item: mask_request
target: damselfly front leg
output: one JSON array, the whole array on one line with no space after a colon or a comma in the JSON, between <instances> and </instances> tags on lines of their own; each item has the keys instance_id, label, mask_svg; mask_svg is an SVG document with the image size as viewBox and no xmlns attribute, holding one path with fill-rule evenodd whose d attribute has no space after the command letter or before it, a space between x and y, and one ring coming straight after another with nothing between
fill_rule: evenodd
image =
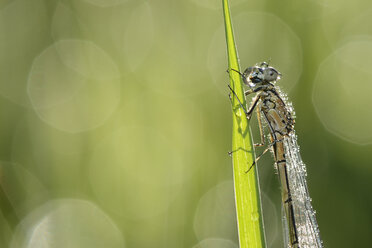
<instances>
[{"instance_id":1,"label":"damselfly front leg","mask_svg":"<svg viewBox=\"0 0 372 248\"><path fill-rule=\"evenodd\" d=\"M259 93L254 97L250 106L248 110L245 109L242 103L238 97L233 89L228 85L229 88L238 101L241 107L245 113L248 120L250 120L253 112L256 109L257 116L259 127L261 139L261 143L255 144L253 145L256 147L261 147L265 145L265 139L264 132L261 119L260 104L260 95ZM275 140L259 155L248 169L246 172L247 174L252 168L265 153L270 150L270 148L278 141L276 140ZM233 154L229 151L229 155Z\"/></svg>"},{"instance_id":2,"label":"damselfly front leg","mask_svg":"<svg viewBox=\"0 0 372 248\"><path fill-rule=\"evenodd\" d=\"M251 104L248 110L246 110L242 103L233 89L228 85L229 88L238 101L240 106L243 110L248 120L250 120L252 115L253 111L257 105L259 101L260 100L258 95L256 95ZM260 122L259 124L262 129L262 123ZM257 146L261 146L263 145L257 144ZM263 143L262 140L262 136L261 139L261 143ZM260 129L260 133L263 134L263 131L262 133ZM230 95L229 93L229 97L231 97ZM231 101L231 98L230 99Z\"/></svg>"}]
</instances>

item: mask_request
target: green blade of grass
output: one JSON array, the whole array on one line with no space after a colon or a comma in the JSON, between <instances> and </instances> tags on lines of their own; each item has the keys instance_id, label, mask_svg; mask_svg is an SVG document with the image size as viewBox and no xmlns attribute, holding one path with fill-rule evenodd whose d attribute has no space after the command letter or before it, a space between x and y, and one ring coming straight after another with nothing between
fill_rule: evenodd
<instances>
[{"instance_id":1,"label":"green blade of grass","mask_svg":"<svg viewBox=\"0 0 372 248\"><path fill-rule=\"evenodd\" d=\"M259 188L257 171L255 166L246 174L247 169L251 166L254 160L254 154L249 123L244 112L235 96L231 93L233 114L233 130L232 141L234 181L235 194L238 228L239 240L240 248L245 248L252 247L256 248L265 247L265 237L264 237ZM224 16L228 57L228 64L230 79L230 85L244 106L246 105L241 77L238 73L231 70L232 69L240 71L229 10L228 0L222 0Z\"/></svg>"}]
</instances>

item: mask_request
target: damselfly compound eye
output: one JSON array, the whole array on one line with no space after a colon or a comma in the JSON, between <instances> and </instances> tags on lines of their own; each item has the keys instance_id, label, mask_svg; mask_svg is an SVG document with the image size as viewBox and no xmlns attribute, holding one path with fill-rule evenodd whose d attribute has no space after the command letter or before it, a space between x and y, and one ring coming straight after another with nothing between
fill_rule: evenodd
<instances>
[{"instance_id":1,"label":"damselfly compound eye","mask_svg":"<svg viewBox=\"0 0 372 248\"><path fill-rule=\"evenodd\" d=\"M280 77L280 73L275 69L271 67L265 69L263 75L264 73L264 80L268 82L272 82L278 80Z\"/></svg>"},{"instance_id":2,"label":"damselfly compound eye","mask_svg":"<svg viewBox=\"0 0 372 248\"><path fill-rule=\"evenodd\" d=\"M261 68L256 66L251 66L253 67L249 67L244 71L243 75L243 79L244 83L250 86L250 87L254 87L256 84L261 82L263 78L263 72Z\"/></svg>"}]
</instances>

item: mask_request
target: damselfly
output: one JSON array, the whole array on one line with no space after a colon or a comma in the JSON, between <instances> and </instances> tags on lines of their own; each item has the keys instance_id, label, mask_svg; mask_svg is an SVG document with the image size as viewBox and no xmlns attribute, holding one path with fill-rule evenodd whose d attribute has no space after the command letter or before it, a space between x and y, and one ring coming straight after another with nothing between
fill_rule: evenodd
<instances>
[{"instance_id":1,"label":"damselfly","mask_svg":"<svg viewBox=\"0 0 372 248\"><path fill-rule=\"evenodd\" d=\"M255 108L256 109L261 139L261 143L254 146L263 146L265 141L263 128L261 118L266 122L269 130L270 138L271 143L247 170L247 174L250 169L264 153L271 149L273 153L277 170L281 184L282 196L282 205L284 213L283 218L283 224L285 231L285 242L287 247L294 248L314 248L323 247L314 211L312 207L306 181L306 168L301 158L294 128L294 113L293 108L290 104L286 102L286 97L275 84L280 78L281 74L274 68L263 62L261 64L247 68L243 73L233 70L241 75L243 81L250 89L244 93L246 96L254 93L256 94L252 100L250 107L246 110L237 96L234 91L230 88L244 110L248 119L250 119Z\"/></svg>"}]
</instances>

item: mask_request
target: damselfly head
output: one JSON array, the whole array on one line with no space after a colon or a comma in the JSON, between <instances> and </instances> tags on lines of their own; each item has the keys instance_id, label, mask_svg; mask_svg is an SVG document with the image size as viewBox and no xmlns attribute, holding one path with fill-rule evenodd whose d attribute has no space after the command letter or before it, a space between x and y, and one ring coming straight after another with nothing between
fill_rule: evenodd
<instances>
[{"instance_id":1,"label":"damselfly head","mask_svg":"<svg viewBox=\"0 0 372 248\"><path fill-rule=\"evenodd\" d=\"M274 83L278 80L280 79L281 75L276 69L270 66L265 62L263 62L259 65L253 66L246 69L242 75L244 83L251 87L251 88L259 86L263 86L268 84L270 83Z\"/></svg>"}]
</instances>

